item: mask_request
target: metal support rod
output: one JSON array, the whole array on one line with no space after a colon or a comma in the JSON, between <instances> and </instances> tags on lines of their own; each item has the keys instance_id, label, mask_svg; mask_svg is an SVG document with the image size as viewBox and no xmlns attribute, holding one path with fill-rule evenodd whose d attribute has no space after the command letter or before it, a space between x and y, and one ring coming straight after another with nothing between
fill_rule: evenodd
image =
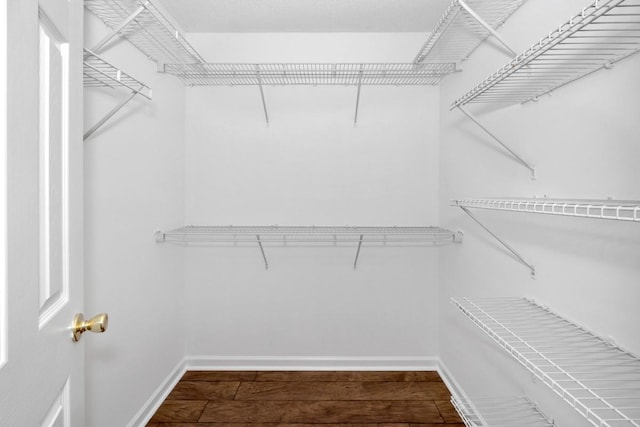
<instances>
[{"instance_id":1,"label":"metal support rod","mask_svg":"<svg viewBox=\"0 0 640 427\"><path fill-rule=\"evenodd\" d=\"M125 28L141 13L146 9L150 2L149 1L145 1L130 15L116 28L114 29L105 37L90 50L95 53L100 53L101 49L105 46Z\"/></svg>"},{"instance_id":2,"label":"metal support rod","mask_svg":"<svg viewBox=\"0 0 640 427\"><path fill-rule=\"evenodd\" d=\"M356 104L354 120L354 125L357 124L358 118L359 103L361 90L361 85L363 73L362 68L359 73L357 92Z\"/></svg>"},{"instance_id":3,"label":"metal support rod","mask_svg":"<svg viewBox=\"0 0 640 427\"><path fill-rule=\"evenodd\" d=\"M101 120L97 122L94 126L84 133L83 137L83 141L85 141L106 122L121 109L138 94L138 91L132 91L130 95L121 102L106 114ZM140 90L143 88L141 86Z\"/></svg>"},{"instance_id":4,"label":"metal support rod","mask_svg":"<svg viewBox=\"0 0 640 427\"><path fill-rule=\"evenodd\" d=\"M458 4L468 13L494 37L509 51L513 58L519 54L513 50L496 31L469 6L465 1L461 0L457 0Z\"/></svg>"},{"instance_id":5,"label":"metal support rod","mask_svg":"<svg viewBox=\"0 0 640 427\"><path fill-rule=\"evenodd\" d=\"M256 74L261 97L266 123L269 124L269 119L267 109L266 102L264 94L263 87L260 75L259 65L256 65Z\"/></svg>"},{"instance_id":6,"label":"metal support rod","mask_svg":"<svg viewBox=\"0 0 640 427\"><path fill-rule=\"evenodd\" d=\"M268 270L268 263L263 246L259 235L256 235L259 247L265 264L265 270Z\"/></svg>"},{"instance_id":7,"label":"metal support rod","mask_svg":"<svg viewBox=\"0 0 640 427\"><path fill-rule=\"evenodd\" d=\"M535 267L529 263L514 249L490 230L482 223L466 208L460 205L459 207L495 239L507 249L516 257L518 261L530 269L532 278L535 278Z\"/></svg>"},{"instance_id":8,"label":"metal support rod","mask_svg":"<svg viewBox=\"0 0 640 427\"><path fill-rule=\"evenodd\" d=\"M357 269L357 265L361 247L363 239L363 235L360 235L359 241L355 258L354 265L354 270Z\"/></svg>"},{"instance_id":9,"label":"metal support rod","mask_svg":"<svg viewBox=\"0 0 640 427\"><path fill-rule=\"evenodd\" d=\"M470 119L501 146L507 151L509 152L514 159L531 171L533 180L536 176L535 171L535 166L531 165L500 140L500 139L479 122L479 120L460 105L457 107Z\"/></svg>"}]
</instances>

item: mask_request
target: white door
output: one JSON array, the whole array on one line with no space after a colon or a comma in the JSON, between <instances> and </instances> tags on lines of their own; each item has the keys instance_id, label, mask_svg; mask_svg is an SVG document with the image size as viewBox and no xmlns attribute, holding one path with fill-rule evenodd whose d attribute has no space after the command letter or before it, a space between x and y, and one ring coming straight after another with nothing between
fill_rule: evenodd
<instances>
[{"instance_id":1,"label":"white door","mask_svg":"<svg viewBox=\"0 0 640 427\"><path fill-rule=\"evenodd\" d=\"M2 33L1 62L7 73L2 76L3 106L0 139L3 154L0 166L0 191L0 214L6 221L0 221L0 344L0 427L84 426L84 355L82 342L71 342L70 327L74 314L82 311L82 107L82 0L10 0L1 2L0 29Z\"/></svg>"}]
</instances>

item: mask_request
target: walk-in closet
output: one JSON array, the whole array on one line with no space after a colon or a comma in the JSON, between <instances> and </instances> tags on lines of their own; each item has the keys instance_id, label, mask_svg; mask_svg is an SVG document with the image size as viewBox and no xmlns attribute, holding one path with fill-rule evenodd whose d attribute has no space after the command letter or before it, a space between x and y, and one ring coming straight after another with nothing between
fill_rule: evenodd
<instances>
[{"instance_id":1,"label":"walk-in closet","mask_svg":"<svg viewBox=\"0 0 640 427\"><path fill-rule=\"evenodd\" d=\"M0 262L0 421L2 427L60 426L87 427L301 426L306 425L520 427L640 427L640 47L640 0L9 0L1 7L2 144Z\"/></svg>"}]
</instances>

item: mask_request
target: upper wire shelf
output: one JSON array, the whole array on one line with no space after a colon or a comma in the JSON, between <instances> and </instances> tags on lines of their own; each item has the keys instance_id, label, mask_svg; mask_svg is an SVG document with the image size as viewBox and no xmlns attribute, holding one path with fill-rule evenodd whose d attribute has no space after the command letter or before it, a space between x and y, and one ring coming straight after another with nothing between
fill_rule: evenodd
<instances>
[{"instance_id":1,"label":"upper wire shelf","mask_svg":"<svg viewBox=\"0 0 640 427\"><path fill-rule=\"evenodd\" d=\"M346 226L339 227L333 226L274 226L187 226L169 231L156 233L156 239L160 241L170 241L186 243L245 243L256 244L258 235L261 243L267 245L293 246L316 245L321 244L336 245L345 244L349 246L360 243L367 244L394 245L392 244L406 245L432 243L444 243L457 242L461 240L461 236L457 233L438 227L406 226L378 227Z\"/></svg>"},{"instance_id":2,"label":"upper wire shelf","mask_svg":"<svg viewBox=\"0 0 640 427\"><path fill-rule=\"evenodd\" d=\"M556 424L540 411L536 404L525 397L485 398L474 398L470 400L462 398L452 397L451 402L467 427L482 427L505 426L532 427L552 427Z\"/></svg>"},{"instance_id":3,"label":"upper wire shelf","mask_svg":"<svg viewBox=\"0 0 640 427\"><path fill-rule=\"evenodd\" d=\"M436 85L447 75L455 70L455 63L445 63L416 64L410 63L280 63L260 64L238 63L234 64L212 63L203 64L165 64L164 71L180 78L187 85L193 86L216 85L368 85Z\"/></svg>"},{"instance_id":4,"label":"upper wire shelf","mask_svg":"<svg viewBox=\"0 0 640 427\"><path fill-rule=\"evenodd\" d=\"M607 340L596 335L530 300L517 298L487 298L485 299L452 301L463 313L536 377L573 407L593 425L601 427L640 427L640 357L622 349Z\"/></svg>"},{"instance_id":5,"label":"upper wire shelf","mask_svg":"<svg viewBox=\"0 0 640 427\"><path fill-rule=\"evenodd\" d=\"M106 87L110 88L123 87L150 100L152 95L151 90L148 86L114 66L87 49L84 49L83 76L83 83L84 87Z\"/></svg>"},{"instance_id":6,"label":"upper wire shelf","mask_svg":"<svg viewBox=\"0 0 640 427\"><path fill-rule=\"evenodd\" d=\"M108 26L130 42L152 60L159 63L177 62L182 63L196 63L205 62L202 58L161 11L149 0L84 0L84 6Z\"/></svg>"},{"instance_id":7,"label":"upper wire shelf","mask_svg":"<svg viewBox=\"0 0 640 427\"><path fill-rule=\"evenodd\" d=\"M451 205L460 207L533 213L590 218L640 222L640 201L600 200L595 200L532 198L499 198L495 199L474 199L452 200Z\"/></svg>"},{"instance_id":8,"label":"upper wire shelf","mask_svg":"<svg viewBox=\"0 0 640 427\"><path fill-rule=\"evenodd\" d=\"M640 0L597 0L561 25L467 93L453 102L452 108L472 103L496 102L513 103L524 102L535 99L558 88L601 69L606 68L640 50Z\"/></svg>"},{"instance_id":9,"label":"upper wire shelf","mask_svg":"<svg viewBox=\"0 0 640 427\"><path fill-rule=\"evenodd\" d=\"M472 53L491 33L474 17L462 7L459 0L453 0L419 51L414 60L415 63L424 62L452 62L456 63L467 59ZM464 2L481 18L490 26L495 29L501 26L526 0L468 0Z\"/></svg>"}]
</instances>

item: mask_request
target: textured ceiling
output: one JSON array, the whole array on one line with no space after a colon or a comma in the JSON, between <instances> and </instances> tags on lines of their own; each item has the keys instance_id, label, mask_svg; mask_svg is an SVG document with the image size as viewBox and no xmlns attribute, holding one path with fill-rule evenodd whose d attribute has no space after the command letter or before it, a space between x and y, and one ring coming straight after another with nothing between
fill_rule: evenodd
<instances>
[{"instance_id":1,"label":"textured ceiling","mask_svg":"<svg viewBox=\"0 0 640 427\"><path fill-rule=\"evenodd\" d=\"M187 32L196 33L219 32L430 32L451 1L452 0L160 0L161 4L183 28Z\"/></svg>"}]
</instances>

